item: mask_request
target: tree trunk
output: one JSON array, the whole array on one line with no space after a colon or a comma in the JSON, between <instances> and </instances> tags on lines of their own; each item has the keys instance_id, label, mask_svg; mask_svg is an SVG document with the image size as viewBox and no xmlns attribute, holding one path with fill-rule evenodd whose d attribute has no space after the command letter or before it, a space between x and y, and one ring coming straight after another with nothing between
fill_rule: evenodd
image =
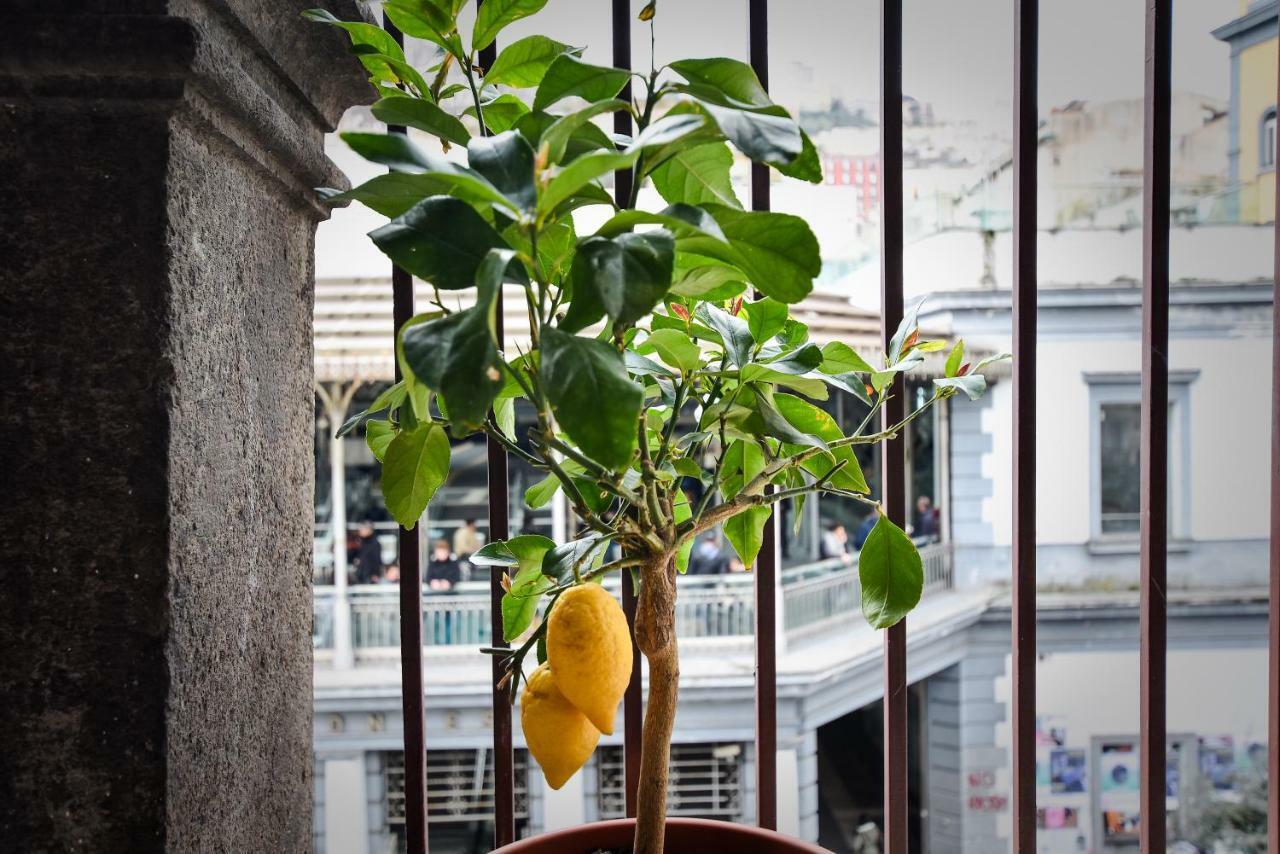
<instances>
[{"instance_id":1,"label":"tree trunk","mask_svg":"<svg viewBox=\"0 0 1280 854\"><path fill-rule=\"evenodd\" d=\"M669 766L670 747L677 705L679 669L675 624L676 575L672 555L661 555L641 568L641 584L636 617L636 643L649 663L649 691L643 729L641 765L638 793L636 833L633 854L663 854Z\"/></svg>"}]
</instances>

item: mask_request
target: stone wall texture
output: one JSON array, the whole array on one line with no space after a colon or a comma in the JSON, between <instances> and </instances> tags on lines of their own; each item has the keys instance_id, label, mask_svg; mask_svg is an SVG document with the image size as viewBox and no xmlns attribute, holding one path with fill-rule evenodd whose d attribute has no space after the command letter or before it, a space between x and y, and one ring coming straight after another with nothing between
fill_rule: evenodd
<instances>
[{"instance_id":1,"label":"stone wall texture","mask_svg":"<svg viewBox=\"0 0 1280 854\"><path fill-rule=\"evenodd\" d=\"M351 0L258 3L244 0L15 1L0 9L0 170L7 192L0 223L0 621L0 849L19 851L307 851L311 842L311 526L313 489L311 319L314 225L324 214L310 188L342 183L322 154L322 136L349 106L373 94L338 32L299 20L299 10L321 4L348 20L366 13Z\"/></svg>"}]
</instances>

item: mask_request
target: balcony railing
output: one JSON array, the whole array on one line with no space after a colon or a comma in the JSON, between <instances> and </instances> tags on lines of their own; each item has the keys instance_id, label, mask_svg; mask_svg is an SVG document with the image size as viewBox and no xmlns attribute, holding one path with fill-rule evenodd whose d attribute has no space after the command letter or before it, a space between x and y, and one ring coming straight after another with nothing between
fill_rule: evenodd
<instances>
[{"instance_id":1,"label":"balcony railing","mask_svg":"<svg viewBox=\"0 0 1280 854\"><path fill-rule=\"evenodd\" d=\"M860 613L857 555L851 555L849 563L835 558L791 568L782 573L782 599L787 640L807 638L849 623L850 615ZM745 573L711 576L686 576L680 579L676 618L678 635L686 639L744 637L754 635L754 595L752 575ZM448 594L423 590L423 647L476 647L491 643L490 599L488 582L463 582ZM352 648L358 664L394 660L399 656L400 622L398 588L393 585L359 585L348 589ZM925 578L925 596L953 588L951 544L937 543L921 547ZM335 593L331 586L315 587L313 640L317 652L333 649ZM621 580L612 576L604 584L616 593Z\"/></svg>"}]
</instances>

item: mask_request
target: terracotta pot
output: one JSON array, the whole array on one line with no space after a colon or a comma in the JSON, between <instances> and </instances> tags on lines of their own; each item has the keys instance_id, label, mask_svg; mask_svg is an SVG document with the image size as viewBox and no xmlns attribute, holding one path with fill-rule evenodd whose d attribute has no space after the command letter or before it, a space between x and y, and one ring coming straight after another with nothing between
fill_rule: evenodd
<instances>
[{"instance_id":1,"label":"terracotta pot","mask_svg":"<svg viewBox=\"0 0 1280 854\"><path fill-rule=\"evenodd\" d=\"M674 818L667 821L664 854L704 854L709 851L721 851L736 854L831 854L826 849L757 827L702 819ZM577 827L545 833L498 849L493 854L593 854L598 849L631 849L634 833L635 819L621 819L585 824Z\"/></svg>"}]
</instances>

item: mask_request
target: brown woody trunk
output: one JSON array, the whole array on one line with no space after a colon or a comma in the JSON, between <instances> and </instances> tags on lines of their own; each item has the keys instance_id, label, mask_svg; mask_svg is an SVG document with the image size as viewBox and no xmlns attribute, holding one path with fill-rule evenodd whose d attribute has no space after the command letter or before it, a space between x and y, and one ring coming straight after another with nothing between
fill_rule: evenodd
<instances>
[{"instance_id":1,"label":"brown woody trunk","mask_svg":"<svg viewBox=\"0 0 1280 854\"><path fill-rule=\"evenodd\" d=\"M662 854L664 838L670 747L677 704L679 672L677 644L675 633L675 570L672 555L660 555L641 568L641 584L636 617L636 643L649 663L649 682L648 703L644 718L634 854Z\"/></svg>"}]
</instances>

